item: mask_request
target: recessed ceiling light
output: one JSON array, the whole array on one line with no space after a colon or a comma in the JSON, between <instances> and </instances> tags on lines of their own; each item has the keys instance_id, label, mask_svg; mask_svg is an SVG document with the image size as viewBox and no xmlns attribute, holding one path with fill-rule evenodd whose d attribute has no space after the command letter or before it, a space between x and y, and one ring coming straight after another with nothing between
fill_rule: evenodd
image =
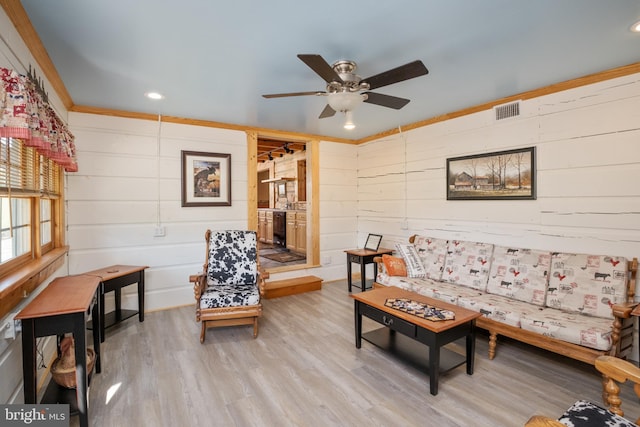
<instances>
[{"instance_id":1,"label":"recessed ceiling light","mask_svg":"<svg viewBox=\"0 0 640 427\"><path fill-rule=\"evenodd\" d=\"M160 100L164 98L165 97L161 94L157 92L148 92L144 95L148 98L154 100Z\"/></svg>"},{"instance_id":2,"label":"recessed ceiling light","mask_svg":"<svg viewBox=\"0 0 640 427\"><path fill-rule=\"evenodd\" d=\"M635 23L631 26L631 31L634 32L640 32L640 21L639 21Z\"/></svg>"}]
</instances>

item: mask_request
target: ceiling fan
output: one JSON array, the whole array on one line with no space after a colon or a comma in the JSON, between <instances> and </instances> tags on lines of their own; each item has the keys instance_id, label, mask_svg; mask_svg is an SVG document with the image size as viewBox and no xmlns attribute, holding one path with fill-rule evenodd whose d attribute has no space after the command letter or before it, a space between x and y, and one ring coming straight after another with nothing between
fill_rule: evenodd
<instances>
[{"instance_id":1,"label":"ceiling fan","mask_svg":"<svg viewBox=\"0 0 640 427\"><path fill-rule=\"evenodd\" d=\"M346 60L340 60L330 66L320 55L312 54L298 54L297 57L327 82L326 91L317 91L271 94L263 95L264 98L272 98L313 95L320 96L327 96L327 104L318 118L332 117L337 111L346 113L347 119L345 129L354 129L351 112L363 102L395 109L402 109L411 100L369 91L375 89L424 75L429 72L420 59L364 79L355 73L357 65L354 61Z\"/></svg>"}]
</instances>

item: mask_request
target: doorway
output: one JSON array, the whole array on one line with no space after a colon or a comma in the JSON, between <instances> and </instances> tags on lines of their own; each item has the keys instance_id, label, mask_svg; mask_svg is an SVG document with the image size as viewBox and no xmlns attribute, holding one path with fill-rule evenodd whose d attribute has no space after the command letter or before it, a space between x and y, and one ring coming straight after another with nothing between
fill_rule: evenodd
<instances>
[{"instance_id":1,"label":"doorway","mask_svg":"<svg viewBox=\"0 0 640 427\"><path fill-rule=\"evenodd\" d=\"M308 242L313 242L312 234L318 227L313 223L318 216L313 214L311 193L313 172L307 170L307 165L312 163L311 159L316 151L308 149L312 142L256 135L255 175L256 183L255 189L257 229L259 237L261 264L269 271L274 272L305 268L314 263L316 251Z\"/></svg>"}]
</instances>

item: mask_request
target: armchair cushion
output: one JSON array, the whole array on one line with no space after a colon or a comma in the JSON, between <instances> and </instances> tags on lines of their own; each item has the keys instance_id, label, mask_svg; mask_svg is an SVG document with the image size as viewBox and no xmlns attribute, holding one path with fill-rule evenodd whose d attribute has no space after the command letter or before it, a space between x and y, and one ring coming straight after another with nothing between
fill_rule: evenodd
<instances>
[{"instance_id":1,"label":"armchair cushion","mask_svg":"<svg viewBox=\"0 0 640 427\"><path fill-rule=\"evenodd\" d=\"M580 400L572 405L558 420L561 424L574 427L600 427L604 426L621 427L638 427L637 425L619 416L588 401Z\"/></svg>"},{"instance_id":2,"label":"armchair cushion","mask_svg":"<svg viewBox=\"0 0 640 427\"><path fill-rule=\"evenodd\" d=\"M217 285L208 287L206 291L202 295L200 301L200 309L214 308L231 307L255 305L260 302L260 294L257 284L239 284L237 285Z\"/></svg>"},{"instance_id":3,"label":"armchair cushion","mask_svg":"<svg viewBox=\"0 0 640 427\"><path fill-rule=\"evenodd\" d=\"M254 285L257 283L257 240L255 231L232 230L211 232L209 246L207 277L208 286L225 285L248 284Z\"/></svg>"}]
</instances>

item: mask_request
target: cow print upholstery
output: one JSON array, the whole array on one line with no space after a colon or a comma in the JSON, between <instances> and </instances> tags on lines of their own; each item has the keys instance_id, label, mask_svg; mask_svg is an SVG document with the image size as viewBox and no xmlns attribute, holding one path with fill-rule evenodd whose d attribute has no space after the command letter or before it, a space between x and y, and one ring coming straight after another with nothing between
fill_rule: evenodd
<instances>
[{"instance_id":1,"label":"cow print upholstery","mask_svg":"<svg viewBox=\"0 0 640 427\"><path fill-rule=\"evenodd\" d=\"M605 426L612 427L638 427L637 424L631 422L619 416L588 401L578 400L557 420L561 423L569 427L601 427Z\"/></svg>"},{"instance_id":2,"label":"cow print upholstery","mask_svg":"<svg viewBox=\"0 0 640 427\"><path fill-rule=\"evenodd\" d=\"M235 230L231 231L219 231L211 232L209 246L207 278L207 288L201 296L200 305L201 309L254 305L260 303L260 295L257 280L258 276L257 259L257 236L255 231L246 231Z\"/></svg>"}]
</instances>

